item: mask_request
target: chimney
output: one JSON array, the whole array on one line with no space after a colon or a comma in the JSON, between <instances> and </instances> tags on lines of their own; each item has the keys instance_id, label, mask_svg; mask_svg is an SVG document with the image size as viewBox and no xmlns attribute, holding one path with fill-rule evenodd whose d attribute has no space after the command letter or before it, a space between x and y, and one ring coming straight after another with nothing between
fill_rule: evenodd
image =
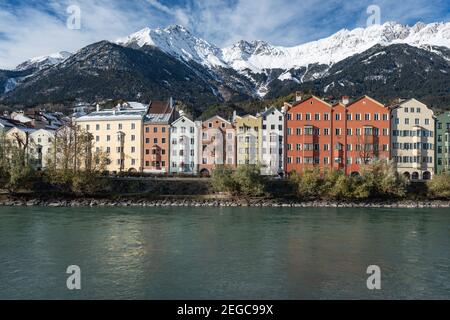
<instances>
[{"instance_id":1,"label":"chimney","mask_svg":"<svg viewBox=\"0 0 450 320\"><path fill-rule=\"evenodd\" d=\"M295 101L298 102L302 101L302 93L298 91L296 92Z\"/></svg>"},{"instance_id":2,"label":"chimney","mask_svg":"<svg viewBox=\"0 0 450 320\"><path fill-rule=\"evenodd\" d=\"M98 103L96 106L96 111L99 112L100 110L100 106Z\"/></svg>"},{"instance_id":3,"label":"chimney","mask_svg":"<svg viewBox=\"0 0 450 320\"><path fill-rule=\"evenodd\" d=\"M237 113L236 110L233 111L232 122L235 122L237 117Z\"/></svg>"},{"instance_id":4,"label":"chimney","mask_svg":"<svg viewBox=\"0 0 450 320\"><path fill-rule=\"evenodd\" d=\"M174 102L173 97L170 97L169 101L170 100L169 104L170 102L170 108L174 108L173 107Z\"/></svg>"},{"instance_id":5,"label":"chimney","mask_svg":"<svg viewBox=\"0 0 450 320\"><path fill-rule=\"evenodd\" d=\"M180 117L184 116L184 110L180 110L179 113Z\"/></svg>"},{"instance_id":6,"label":"chimney","mask_svg":"<svg viewBox=\"0 0 450 320\"><path fill-rule=\"evenodd\" d=\"M343 103L341 104L348 105L349 103L349 97L347 96L342 96L341 102Z\"/></svg>"}]
</instances>

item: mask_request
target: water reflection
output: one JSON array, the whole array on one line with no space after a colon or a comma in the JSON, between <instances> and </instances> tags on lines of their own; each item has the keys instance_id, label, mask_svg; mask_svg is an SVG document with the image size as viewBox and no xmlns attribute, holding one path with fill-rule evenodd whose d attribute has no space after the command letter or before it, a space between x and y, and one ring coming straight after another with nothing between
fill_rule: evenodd
<instances>
[{"instance_id":1,"label":"water reflection","mask_svg":"<svg viewBox=\"0 0 450 320\"><path fill-rule=\"evenodd\" d=\"M109 298L136 299L295 299L450 298L448 214L445 209L386 210L382 209L287 209L226 208L218 209L171 208L133 209L129 208L61 209L23 208L0 208L0 298L101 299ZM67 265L78 264L82 271L82 291L67 291L65 287ZM366 267L374 263L382 268L382 291L369 291L366 287Z\"/></svg>"}]
</instances>

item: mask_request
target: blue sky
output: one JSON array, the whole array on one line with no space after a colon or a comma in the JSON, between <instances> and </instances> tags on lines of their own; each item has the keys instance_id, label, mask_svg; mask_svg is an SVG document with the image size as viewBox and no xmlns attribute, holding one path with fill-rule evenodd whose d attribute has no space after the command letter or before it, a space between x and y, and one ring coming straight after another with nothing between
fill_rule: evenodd
<instances>
[{"instance_id":1,"label":"blue sky","mask_svg":"<svg viewBox=\"0 0 450 320\"><path fill-rule=\"evenodd\" d=\"M419 21L427 22L450 21L450 0L444 0L361 0L357 1L341 0L173 0L166 1L160 0L0 0L0 68L11 68L28 58L64 50L73 52L88 44L102 40L115 40L146 27L165 27L172 24L181 24L197 35L221 47L231 44L239 40L265 40L275 45L295 45L328 36L343 28L352 29L356 27L364 27L368 18L367 9L369 5L379 5L381 15L381 22L392 21L412 25ZM71 5L77 5L81 11L81 29L75 30L67 28L66 21L69 15L66 8Z\"/></svg>"}]
</instances>

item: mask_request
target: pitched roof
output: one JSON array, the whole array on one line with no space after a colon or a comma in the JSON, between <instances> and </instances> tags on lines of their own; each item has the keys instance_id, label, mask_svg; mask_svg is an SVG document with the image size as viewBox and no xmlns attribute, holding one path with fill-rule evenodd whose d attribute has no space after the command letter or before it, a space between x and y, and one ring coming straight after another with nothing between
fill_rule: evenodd
<instances>
[{"instance_id":1,"label":"pitched roof","mask_svg":"<svg viewBox=\"0 0 450 320\"><path fill-rule=\"evenodd\" d=\"M166 101L152 101L149 106L148 111L145 117L144 118L144 122L148 124L151 123L157 123L161 124L168 123L173 113L174 109L172 105L170 100Z\"/></svg>"},{"instance_id":2,"label":"pitched roof","mask_svg":"<svg viewBox=\"0 0 450 320\"><path fill-rule=\"evenodd\" d=\"M360 97L347 105L347 107L349 107L358 102L361 100L365 99L365 98L385 108L389 108L388 107L380 102L369 96L365 95L364 95Z\"/></svg>"},{"instance_id":3,"label":"pitched roof","mask_svg":"<svg viewBox=\"0 0 450 320\"><path fill-rule=\"evenodd\" d=\"M155 114L159 114L170 113L172 109L171 104L170 106L170 101L151 101L149 105L148 113Z\"/></svg>"}]
</instances>

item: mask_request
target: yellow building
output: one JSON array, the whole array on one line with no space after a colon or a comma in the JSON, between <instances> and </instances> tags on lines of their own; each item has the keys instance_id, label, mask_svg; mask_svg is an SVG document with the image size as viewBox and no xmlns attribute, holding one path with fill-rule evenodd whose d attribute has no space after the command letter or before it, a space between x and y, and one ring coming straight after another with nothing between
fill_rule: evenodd
<instances>
[{"instance_id":1,"label":"yellow building","mask_svg":"<svg viewBox=\"0 0 450 320\"><path fill-rule=\"evenodd\" d=\"M93 135L93 151L99 151L107 153L109 160L109 164L107 168L108 172L133 172L142 171L143 167L143 147L142 134L143 118L147 112L148 107L139 103L123 103L112 109L108 109L100 110L97 106L97 111L76 119L77 128L86 130Z\"/></svg>"},{"instance_id":2,"label":"yellow building","mask_svg":"<svg viewBox=\"0 0 450 320\"><path fill-rule=\"evenodd\" d=\"M234 115L234 121L236 129L237 143L237 165L254 164L260 164L260 150L262 142L262 118L250 115L246 115L241 117Z\"/></svg>"}]
</instances>

